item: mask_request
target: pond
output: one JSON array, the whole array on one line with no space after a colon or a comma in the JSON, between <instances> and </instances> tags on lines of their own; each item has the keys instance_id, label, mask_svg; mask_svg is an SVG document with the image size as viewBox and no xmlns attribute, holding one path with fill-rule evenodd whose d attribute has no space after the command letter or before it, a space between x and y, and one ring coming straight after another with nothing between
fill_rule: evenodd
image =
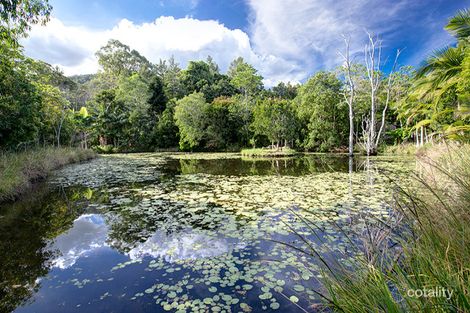
<instances>
[{"instance_id":1,"label":"pond","mask_svg":"<svg viewBox=\"0 0 470 313\"><path fill-rule=\"evenodd\" d=\"M314 312L321 308L319 295L322 267L319 259L303 252L310 244L324 258L333 264L350 266L361 252L350 243L347 234L360 234L369 220L387 219L391 213L389 204L395 191L394 182L407 181L414 161L385 158L353 159L336 155L305 155L297 158L255 160L242 158L236 154L152 154L104 155L90 162L67 166L36 187L21 201L0 206L0 312L259 312L268 311L291 312Z\"/></svg>"}]
</instances>

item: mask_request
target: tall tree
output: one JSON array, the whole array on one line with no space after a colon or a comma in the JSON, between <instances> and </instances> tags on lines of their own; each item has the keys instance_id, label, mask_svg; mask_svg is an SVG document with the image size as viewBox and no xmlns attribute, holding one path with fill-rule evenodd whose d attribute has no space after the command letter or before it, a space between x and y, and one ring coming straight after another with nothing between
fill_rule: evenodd
<instances>
[{"instance_id":1,"label":"tall tree","mask_svg":"<svg viewBox=\"0 0 470 313\"><path fill-rule=\"evenodd\" d=\"M451 18L445 28L448 31L456 37L459 42L467 40L470 36L470 9L464 9L459 11L456 15Z\"/></svg>"},{"instance_id":2,"label":"tall tree","mask_svg":"<svg viewBox=\"0 0 470 313\"><path fill-rule=\"evenodd\" d=\"M148 145L149 135L154 124L155 117L150 115L149 113L152 109L149 102L150 92L147 82L140 74L134 74L128 77L122 77L119 82L116 92L116 101L123 104L128 115L122 117L127 118L127 128L125 132L125 142L121 143L127 145L128 149L135 150L145 150Z\"/></svg>"},{"instance_id":3,"label":"tall tree","mask_svg":"<svg viewBox=\"0 0 470 313\"><path fill-rule=\"evenodd\" d=\"M296 130L297 122L295 114L290 102L286 100L274 99L264 99L259 101L255 108L252 126L254 130L255 135L260 136L265 136L270 142L278 148L281 146L293 145L296 135Z\"/></svg>"},{"instance_id":4,"label":"tall tree","mask_svg":"<svg viewBox=\"0 0 470 313\"><path fill-rule=\"evenodd\" d=\"M165 93L164 87L164 83L162 78L156 75L152 80L149 86L149 90L150 96L148 100L150 113L154 117L155 117L162 113L165 110L168 99Z\"/></svg>"},{"instance_id":5,"label":"tall tree","mask_svg":"<svg viewBox=\"0 0 470 313\"><path fill-rule=\"evenodd\" d=\"M130 47L114 39L110 39L106 45L100 48L96 55L98 58L98 62L105 73L116 79L122 76L129 76L138 72L143 77L147 79L151 76L153 65L143 56L135 50L131 50Z\"/></svg>"},{"instance_id":6,"label":"tall tree","mask_svg":"<svg viewBox=\"0 0 470 313\"><path fill-rule=\"evenodd\" d=\"M47 0L0 0L0 147L14 147L19 144L38 139L37 137L40 125L41 98L30 78L26 59L23 55L18 40L26 36L32 25L37 24L45 24L49 19L50 13L52 8Z\"/></svg>"},{"instance_id":7,"label":"tall tree","mask_svg":"<svg viewBox=\"0 0 470 313\"><path fill-rule=\"evenodd\" d=\"M23 61L23 57L21 53L15 49L9 48L5 48L0 55L0 147L15 147L19 144L37 140L38 132L41 125L41 120L40 115L42 104L41 94L37 90L35 85L29 80L27 67Z\"/></svg>"},{"instance_id":8,"label":"tall tree","mask_svg":"<svg viewBox=\"0 0 470 313\"><path fill-rule=\"evenodd\" d=\"M232 62L230 66L228 71L228 75L230 78L233 85L240 90L241 93L246 97L254 95L261 91L263 89L262 76L258 74L257 70L252 66L244 61L243 57L239 57Z\"/></svg>"},{"instance_id":9,"label":"tall tree","mask_svg":"<svg viewBox=\"0 0 470 313\"><path fill-rule=\"evenodd\" d=\"M95 101L96 119L94 126L98 136L100 145L112 145L115 147L119 147L124 144L126 144L126 131L128 127L128 120L129 112L123 102L116 99L116 90L104 90L95 96L94 103Z\"/></svg>"},{"instance_id":10,"label":"tall tree","mask_svg":"<svg viewBox=\"0 0 470 313\"><path fill-rule=\"evenodd\" d=\"M70 102L65 97L63 93L56 87L46 84L42 84L39 82L35 82L36 87L42 98L42 108L41 112L43 117L42 119L43 129L47 131L47 127L53 128L55 140L57 147L61 147L61 137L64 123L72 112Z\"/></svg>"},{"instance_id":11,"label":"tall tree","mask_svg":"<svg viewBox=\"0 0 470 313\"><path fill-rule=\"evenodd\" d=\"M333 73L323 72L318 72L303 85L300 87L298 95L295 101L297 113L301 121L304 126L302 142L302 147L307 150L325 151L329 151L336 147L346 144L347 120L347 115L341 95L341 82Z\"/></svg>"},{"instance_id":12,"label":"tall tree","mask_svg":"<svg viewBox=\"0 0 470 313\"><path fill-rule=\"evenodd\" d=\"M215 79L213 68L209 64L204 61L190 61L188 65L187 69L182 72L182 81L188 93L201 92L206 86L206 88L214 83Z\"/></svg>"},{"instance_id":13,"label":"tall tree","mask_svg":"<svg viewBox=\"0 0 470 313\"><path fill-rule=\"evenodd\" d=\"M385 124L386 114L390 99L390 94L393 76L393 72L400 54L400 50L397 51L395 60L392 71L389 75L387 80L383 80L383 73L381 72L382 58L382 45L380 40L368 33L369 42L364 49L365 62L367 75L369 84L370 104L370 110L368 115L363 121L363 145L367 155L376 155L382 132ZM379 108L378 95L382 87L386 90L387 96L383 108L379 131L377 131L377 120L376 116L378 108Z\"/></svg>"},{"instance_id":14,"label":"tall tree","mask_svg":"<svg viewBox=\"0 0 470 313\"><path fill-rule=\"evenodd\" d=\"M178 127L176 124L174 116L176 103L174 99L167 102L167 104L165 109L162 113L158 118L155 126L151 135L152 139L151 146L153 148L171 148L179 146L179 136Z\"/></svg>"},{"instance_id":15,"label":"tall tree","mask_svg":"<svg viewBox=\"0 0 470 313\"><path fill-rule=\"evenodd\" d=\"M289 82L287 84L283 82L280 82L270 90L270 93L268 90L268 96L276 97L277 98L289 100L293 100L297 95L298 91L298 85L294 85Z\"/></svg>"},{"instance_id":16,"label":"tall tree","mask_svg":"<svg viewBox=\"0 0 470 313\"><path fill-rule=\"evenodd\" d=\"M423 120L419 126L424 126L428 125L440 117L439 111L445 110L454 112L454 118L438 132L440 135L449 136L464 136L470 132L470 127L468 124L470 117L470 105L466 91L470 89L465 69L469 55L470 11L466 9L459 12L449 20L446 29L457 38L457 46L440 49L425 60L417 72L417 82L412 97L423 103L422 107L433 112L432 118Z\"/></svg>"},{"instance_id":17,"label":"tall tree","mask_svg":"<svg viewBox=\"0 0 470 313\"><path fill-rule=\"evenodd\" d=\"M181 77L187 93L200 92L204 94L207 102L212 102L215 98L223 96L230 96L235 94L235 88L231 83L229 78L225 75L219 73L218 65L209 57L207 62L203 61L191 61L189 64L187 69L183 71Z\"/></svg>"},{"instance_id":18,"label":"tall tree","mask_svg":"<svg viewBox=\"0 0 470 313\"><path fill-rule=\"evenodd\" d=\"M198 146L203 139L205 134L205 130L208 122L208 117L209 105L205 100L203 93L193 93L180 100L178 100L175 109L175 120L180 132L180 148L184 150L191 149L191 150Z\"/></svg>"},{"instance_id":19,"label":"tall tree","mask_svg":"<svg viewBox=\"0 0 470 313\"><path fill-rule=\"evenodd\" d=\"M168 62L162 76L165 88L165 93L169 99L178 99L183 98L186 92L183 84L181 78L181 70L178 63L175 60L173 56L168 60Z\"/></svg>"}]
</instances>

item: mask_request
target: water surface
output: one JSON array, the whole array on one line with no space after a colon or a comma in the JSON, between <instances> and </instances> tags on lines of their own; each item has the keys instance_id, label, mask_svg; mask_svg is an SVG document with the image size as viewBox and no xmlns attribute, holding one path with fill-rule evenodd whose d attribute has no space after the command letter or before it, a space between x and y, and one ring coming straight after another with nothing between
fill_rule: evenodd
<instances>
[{"instance_id":1,"label":"water surface","mask_svg":"<svg viewBox=\"0 0 470 313\"><path fill-rule=\"evenodd\" d=\"M309 250L302 236L330 262L347 266L354 261L358 253L336 225L352 233L361 233L369 219L387 219L390 213L389 203L394 192L390 179L400 180L409 176L410 162L384 158L350 160L345 156L311 155L296 158L257 160L243 159L235 154L132 154L104 156L87 163L69 166L55 173L47 182L37 185L30 195L18 202L0 207L0 311L31 312L253 312L268 311L291 312L318 312L320 299L313 290L320 290L320 261L294 248Z\"/></svg>"}]
</instances>

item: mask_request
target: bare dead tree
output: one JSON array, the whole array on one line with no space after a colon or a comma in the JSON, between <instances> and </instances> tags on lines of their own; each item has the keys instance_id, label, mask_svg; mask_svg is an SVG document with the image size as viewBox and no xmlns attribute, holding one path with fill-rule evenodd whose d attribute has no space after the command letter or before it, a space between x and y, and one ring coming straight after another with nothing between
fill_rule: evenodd
<instances>
[{"instance_id":1,"label":"bare dead tree","mask_svg":"<svg viewBox=\"0 0 470 313\"><path fill-rule=\"evenodd\" d=\"M374 155L377 153L375 144L376 134L376 106L377 94L380 84L380 68L382 48L381 42L377 37L375 38L368 32L369 42L365 46L364 51L366 71L370 86L370 93L371 105L369 118L364 139L365 139L365 147L367 155Z\"/></svg>"},{"instance_id":2,"label":"bare dead tree","mask_svg":"<svg viewBox=\"0 0 470 313\"><path fill-rule=\"evenodd\" d=\"M343 37L346 46L345 53L338 52L344 61L344 67L346 70L347 88L348 92L343 94L347 103L348 103L349 111L349 156L352 157L354 152L353 153L354 147L354 107L353 109L355 94L355 87L354 82L352 78L351 64L350 53L350 38Z\"/></svg>"},{"instance_id":3,"label":"bare dead tree","mask_svg":"<svg viewBox=\"0 0 470 313\"><path fill-rule=\"evenodd\" d=\"M382 42L376 36L375 38L369 33L367 33L369 40L364 49L365 63L367 75L370 86L370 100L371 105L368 120L362 124L366 126L363 129L364 138L363 142L367 155L376 155L378 146L384 127L386 114L391 96L391 92L393 81L393 73L400 54L400 50L397 51L393 69L389 75L387 86L387 96L386 101L382 115L381 126L378 133L376 127L377 125L376 116L378 104L377 94L382 83L381 74Z\"/></svg>"},{"instance_id":4,"label":"bare dead tree","mask_svg":"<svg viewBox=\"0 0 470 313\"><path fill-rule=\"evenodd\" d=\"M385 125L385 119L387 110L391 99L391 95L393 84L394 76L393 74L395 71L401 51L399 48L396 52L395 60L394 61L391 72L388 77L386 92L386 97L384 109L383 108L382 114L381 125L376 139L375 146L377 147L379 143L379 141Z\"/></svg>"}]
</instances>

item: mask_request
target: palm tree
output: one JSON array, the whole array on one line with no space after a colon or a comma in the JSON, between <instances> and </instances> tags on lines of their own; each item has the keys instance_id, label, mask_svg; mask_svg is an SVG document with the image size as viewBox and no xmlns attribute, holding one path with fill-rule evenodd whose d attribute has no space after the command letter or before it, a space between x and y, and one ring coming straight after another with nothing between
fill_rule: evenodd
<instances>
[{"instance_id":1,"label":"palm tree","mask_svg":"<svg viewBox=\"0 0 470 313\"><path fill-rule=\"evenodd\" d=\"M437 50L429 57L425 60L417 72L417 78L422 78L428 75L432 76L432 88L437 88L454 77L459 75L462 70L462 63L465 56L465 49L468 47L470 35L470 10L466 9L460 11L453 17L449 21L445 29L451 33L457 40L457 47L448 47Z\"/></svg>"},{"instance_id":2,"label":"palm tree","mask_svg":"<svg viewBox=\"0 0 470 313\"><path fill-rule=\"evenodd\" d=\"M420 115L429 117L425 120L417 121L415 128L432 124L445 112L453 109L455 122L449 125L443 125L442 133L447 134L453 134L457 131L466 131L470 130L467 120L469 116L468 111L468 103L464 103L462 108L461 98L458 94L458 87L462 85L468 84L467 79L463 74L465 61L470 55L470 10L466 9L460 11L453 17L449 21L445 28L448 31L457 39L457 46L449 46L435 51L431 56L426 59L417 71L416 76L417 80L414 86L413 97L420 102L428 105L421 105L414 108L412 116ZM428 114L419 114L420 108Z\"/></svg>"},{"instance_id":3,"label":"palm tree","mask_svg":"<svg viewBox=\"0 0 470 313\"><path fill-rule=\"evenodd\" d=\"M429 95L428 93L431 92L439 91L438 94L441 95L457 84L459 75L462 71L462 65L465 55L465 48L462 44L455 47L449 47L435 51L431 56L426 59L418 70L416 75L418 79L417 87L427 86L427 92L422 92L422 99ZM436 99L435 92L432 96Z\"/></svg>"},{"instance_id":4,"label":"palm tree","mask_svg":"<svg viewBox=\"0 0 470 313\"><path fill-rule=\"evenodd\" d=\"M465 9L460 11L452 18L450 20L445 29L455 36L459 41L468 39L470 36L470 13L469 9Z\"/></svg>"},{"instance_id":5,"label":"palm tree","mask_svg":"<svg viewBox=\"0 0 470 313\"><path fill-rule=\"evenodd\" d=\"M470 30L470 10L466 9L460 11L453 17L449 21L445 29L455 36L457 40L457 47L447 47L436 51L429 57L425 60L417 72L417 78L422 78L426 76L432 76L432 88L438 88L444 83L456 76L458 76L462 70L462 63L465 56L465 49L469 46Z\"/></svg>"}]
</instances>

